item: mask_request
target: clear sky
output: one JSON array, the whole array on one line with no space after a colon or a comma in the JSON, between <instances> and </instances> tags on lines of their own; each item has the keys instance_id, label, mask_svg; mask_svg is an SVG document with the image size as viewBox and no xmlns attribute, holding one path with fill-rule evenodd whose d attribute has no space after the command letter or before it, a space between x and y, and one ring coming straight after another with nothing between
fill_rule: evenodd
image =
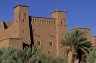
<instances>
[{"instance_id":1,"label":"clear sky","mask_svg":"<svg viewBox=\"0 0 96 63\"><path fill-rule=\"evenodd\" d=\"M91 31L92 35L96 35L96 0L0 0L0 20L3 21L1 20L6 21L11 21L12 23L14 15L13 7L17 4L26 4L30 6L29 9L29 15L36 16L47 17L51 17L51 12L54 10L58 10L56 9L62 10L66 10L67 12L67 23L68 29L73 28L78 26L80 27L84 27L91 28Z\"/></svg>"}]
</instances>

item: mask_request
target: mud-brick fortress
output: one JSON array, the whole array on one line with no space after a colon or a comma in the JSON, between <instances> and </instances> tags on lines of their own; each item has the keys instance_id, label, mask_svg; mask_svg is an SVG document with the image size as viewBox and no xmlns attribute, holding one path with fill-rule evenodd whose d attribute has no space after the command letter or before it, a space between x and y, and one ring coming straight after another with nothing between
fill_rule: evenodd
<instances>
[{"instance_id":1,"label":"mud-brick fortress","mask_svg":"<svg viewBox=\"0 0 96 63\"><path fill-rule=\"evenodd\" d=\"M56 10L58 11L54 11L50 14L52 14L52 18L40 17L29 16L28 13L28 6L26 5L16 5L14 8L14 21L13 23L7 22L0 22L0 46L4 47L13 46L14 46L21 49L22 48L25 46L34 44L35 45L42 49L43 51L44 52L51 55L59 57L63 57L67 54L64 53L66 49L66 47L65 49L62 45L61 47L61 40L63 36L67 33L66 15L66 11L62 11ZM95 46L96 38L95 36L91 36L90 31L90 29L88 28L75 28L70 30L78 29L85 33L86 33L85 36L86 38L87 36L88 40L92 41L92 42Z\"/></svg>"}]
</instances>

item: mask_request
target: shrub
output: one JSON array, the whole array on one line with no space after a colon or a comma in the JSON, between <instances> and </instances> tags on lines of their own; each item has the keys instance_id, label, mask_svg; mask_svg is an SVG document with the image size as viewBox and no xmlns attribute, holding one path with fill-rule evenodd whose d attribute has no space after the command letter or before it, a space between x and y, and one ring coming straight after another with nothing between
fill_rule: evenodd
<instances>
[{"instance_id":1,"label":"shrub","mask_svg":"<svg viewBox=\"0 0 96 63\"><path fill-rule=\"evenodd\" d=\"M53 57L43 53L40 51L39 52L39 48L38 50L34 45L32 48L28 47L30 48L26 47L23 51L22 49L18 49L13 47L1 48L0 49L0 63L41 63L39 62L44 63L64 63L64 60L63 59L53 58Z\"/></svg>"},{"instance_id":2,"label":"shrub","mask_svg":"<svg viewBox=\"0 0 96 63\"><path fill-rule=\"evenodd\" d=\"M91 49L93 50L90 50L89 54L85 55L87 56L86 59L86 63L96 63L96 50L95 49Z\"/></svg>"}]
</instances>

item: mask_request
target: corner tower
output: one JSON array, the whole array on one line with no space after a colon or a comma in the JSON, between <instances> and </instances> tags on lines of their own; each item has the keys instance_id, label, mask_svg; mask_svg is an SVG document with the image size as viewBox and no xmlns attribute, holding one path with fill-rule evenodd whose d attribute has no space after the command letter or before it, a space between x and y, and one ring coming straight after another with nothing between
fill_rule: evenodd
<instances>
[{"instance_id":1,"label":"corner tower","mask_svg":"<svg viewBox=\"0 0 96 63\"><path fill-rule=\"evenodd\" d=\"M14 24L16 27L18 34L18 38L22 38L24 44L30 45L31 44L30 39L30 31L29 22L28 9L29 6L25 5L16 5L14 8Z\"/></svg>"},{"instance_id":2,"label":"corner tower","mask_svg":"<svg viewBox=\"0 0 96 63\"><path fill-rule=\"evenodd\" d=\"M52 18L55 18L56 22L56 38L57 52L57 56L62 57L64 54L63 55L62 51L65 52L63 50L65 49L61 48L61 40L62 38L67 32L66 17L66 11L61 11L57 10L57 11L52 12Z\"/></svg>"},{"instance_id":3,"label":"corner tower","mask_svg":"<svg viewBox=\"0 0 96 63\"><path fill-rule=\"evenodd\" d=\"M61 25L66 26L66 11L55 10L57 11L53 11L52 14L52 18L55 18L56 20L56 25Z\"/></svg>"}]
</instances>

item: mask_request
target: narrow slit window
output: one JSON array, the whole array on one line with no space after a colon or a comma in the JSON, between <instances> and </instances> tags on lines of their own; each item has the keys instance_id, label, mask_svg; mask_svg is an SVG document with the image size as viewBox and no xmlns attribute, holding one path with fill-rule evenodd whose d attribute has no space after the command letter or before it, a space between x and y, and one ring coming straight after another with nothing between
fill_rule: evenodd
<instances>
[{"instance_id":1,"label":"narrow slit window","mask_svg":"<svg viewBox=\"0 0 96 63\"><path fill-rule=\"evenodd\" d=\"M37 45L41 45L41 41L37 41Z\"/></svg>"},{"instance_id":2,"label":"narrow slit window","mask_svg":"<svg viewBox=\"0 0 96 63\"><path fill-rule=\"evenodd\" d=\"M52 42L49 42L49 46L52 46L53 45Z\"/></svg>"},{"instance_id":3,"label":"narrow slit window","mask_svg":"<svg viewBox=\"0 0 96 63\"><path fill-rule=\"evenodd\" d=\"M24 18L23 21L24 23Z\"/></svg>"},{"instance_id":4,"label":"narrow slit window","mask_svg":"<svg viewBox=\"0 0 96 63\"><path fill-rule=\"evenodd\" d=\"M26 13L24 13L24 17L26 20Z\"/></svg>"}]
</instances>

